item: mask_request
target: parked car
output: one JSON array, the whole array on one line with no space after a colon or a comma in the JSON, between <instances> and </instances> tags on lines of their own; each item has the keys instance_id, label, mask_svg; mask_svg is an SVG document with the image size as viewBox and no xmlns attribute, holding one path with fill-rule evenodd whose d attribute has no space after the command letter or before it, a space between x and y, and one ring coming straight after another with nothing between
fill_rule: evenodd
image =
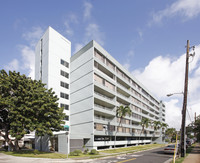
<instances>
[{"instance_id":1,"label":"parked car","mask_svg":"<svg viewBox=\"0 0 200 163\"><path fill-rule=\"evenodd\" d=\"M174 154L175 146L175 144L173 144L166 146L164 149L164 153L173 154ZM179 147L179 144L178 147L175 148L180 148ZM177 150L178 153L178 149Z\"/></svg>"}]
</instances>

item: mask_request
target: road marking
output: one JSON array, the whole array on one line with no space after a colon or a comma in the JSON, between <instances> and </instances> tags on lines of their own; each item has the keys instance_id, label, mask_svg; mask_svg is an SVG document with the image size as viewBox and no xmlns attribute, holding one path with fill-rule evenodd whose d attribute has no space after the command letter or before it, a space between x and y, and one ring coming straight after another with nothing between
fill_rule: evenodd
<instances>
[{"instance_id":1,"label":"road marking","mask_svg":"<svg viewBox=\"0 0 200 163\"><path fill-rule=\"evenodd\" d=\"M126 162L137 159L135 158L131 158L133 159L130 159L118 162L116 163L122 163Z\"/></svg>"},{"instance_id":2,"label":"road marking","mask_svg":"<svg viewBox=\"0 0 200 163\"><path fill-rule=\"evenodd\" d=\"M141 155L129 155L133 157L138 157L143 156L143 154Z\"/></svg>"}]
</instances>

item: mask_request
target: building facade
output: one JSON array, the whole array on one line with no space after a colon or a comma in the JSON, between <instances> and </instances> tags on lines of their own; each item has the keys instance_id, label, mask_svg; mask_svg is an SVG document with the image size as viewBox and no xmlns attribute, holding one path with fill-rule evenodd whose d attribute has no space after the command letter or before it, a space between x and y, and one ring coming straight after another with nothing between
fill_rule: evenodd
<instances>
[{"instance_id":1,"label":"building facade","mask_svg":"<svg viewBox=\"0 0 200 163\"><path fill-rule=\"evenodd\" d=\"M157 99L117 61L105 50L96 42L92 41L71 57L71 42L50 27L48 28L37 44L36 48L35 67L35 79L40 80L45 84L48 89L53 88L59 100L59 106L64 107L65 119L65 131L55 132L53 137L43 136L45 137L36 137L35 142L35 148L39 150L49 151L52 147L56 151L63 153L68 153L73 150L86 148L91 149L100 149L116 147L121 147L142 144L147 144L155 142L163 142L162 129L155 131L151 125L143 131L140 123L143 117L155 121L165 122L165 107L163 103ZM121 105L130 107L133 114L122 119L122 125L119 126L120 119L116 117L116 110Z\"/></svg>"},{"instance_id":2,"label":"building facade","mask_svg":"<svg viewBox=\"0 0 200 163\"><path fill-rule=\"evenodd\" d=\"M99 149L116 147L122 147L131 145L146 144L151 143L155 141L162 142L162 128L154 132L154 127L150 125L144 132L140 124L142 117L147 118L153 121L165 122L165 105L157 99L138 81L134 78L130 72L129 72L95 41L92 41L71 57L71 63L70 72L71 76L70 81L70 118L71 140L71 150L83 147L91 149ZM116 117L116 108L122 105L130 107L133 115L125 117L122 121L122 125L118 127L120 119ZM115 139L115 133L116 135L116 142Z\"/></svg>"},{"instance_id":3,"label":"building facade","mask_svg":"<svg viewBox=\"0 0 200 163\"><path fill-rule=\"evenodd\" d=\"M35 57L35 79L40 80L46 84L47 89L53 88L53 90L59 99L59 106L64 108L64 112L66 115L64 120L65 122L65 131L61 131L57 133L54 133L55 138L51 141L51 139L46 137L40 138L36 138L36 149L48 151L51 147L63 153L66 153L66 146L62 147L63 141L59 141L62 139L67 141L67 135L69 131L70 121L69 115L70 113L70 95L69 97L70 91L70 68L71 46L71 42L64 37L52 28L48 26L48 28L44 34L38 42L36 46ZM60 143L60 148L58 147ZM45 140L50 139L47 141Z\"/></svg>"}]
</instances>

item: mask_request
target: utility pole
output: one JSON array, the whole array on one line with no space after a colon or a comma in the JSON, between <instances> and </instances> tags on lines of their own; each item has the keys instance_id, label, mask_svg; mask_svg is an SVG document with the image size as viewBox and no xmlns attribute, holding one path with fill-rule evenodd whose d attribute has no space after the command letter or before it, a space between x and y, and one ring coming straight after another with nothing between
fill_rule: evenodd
<instances>
[{"instance_id":1,"label":"utility pole","mask_svg":"<svg viewBox=\"0 0 200 163\"><path fill-rule=\"evenodd\" d=\"M190 50L189 44L189 40L187 40L187 45L186 56L186 60L185 75L185 79L184 94L183 106L182 111L182 118L181 133L181 157L185 157L186 148L185 131L186 131L185 126L186 113L187 105L187 99L188 83L188 76L189 64L188 60L189 62L189 48Z\"/></svg>"}]
</instances>

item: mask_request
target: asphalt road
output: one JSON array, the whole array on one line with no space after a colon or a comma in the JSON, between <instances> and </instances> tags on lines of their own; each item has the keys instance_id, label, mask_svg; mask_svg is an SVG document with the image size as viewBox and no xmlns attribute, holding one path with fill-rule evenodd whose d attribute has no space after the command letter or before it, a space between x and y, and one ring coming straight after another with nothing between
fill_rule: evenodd
<instances>
[{"instance_id":1,"label":"asphalt road","mask_svg":"<svg viewBox=\"0 0 200 163\"><path fill-rule=\"evenodd\" d=\"M120 156L118 156L110 158L98 160L96 160L92 163L163 163L171 158L173 158L173 154L164 154L163 149L165 148L159 148L155 149L142 152Z\"/></svg>"}]
</instances>

